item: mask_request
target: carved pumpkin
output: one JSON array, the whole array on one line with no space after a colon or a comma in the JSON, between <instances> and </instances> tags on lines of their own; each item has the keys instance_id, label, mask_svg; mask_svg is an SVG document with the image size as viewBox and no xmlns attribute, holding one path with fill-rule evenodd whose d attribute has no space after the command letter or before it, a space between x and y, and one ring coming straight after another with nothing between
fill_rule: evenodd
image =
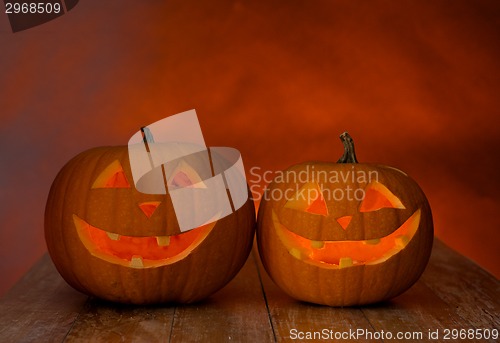
<instances>
[{"instance_id":1,"label":"carved pumpkin","mask_svg":"<svg viewBox=\"0 0 500 343\"><path fill-rule=\"evenodd\" d=\"M433 238L433 225L430 207L424 194L416 183L402 171L384 165L358 164L354 152L354 145L349 135L345 132L341 137L345 147L344 156L336 163L309 162L295 165L277 176L267 189L259 207L257 235L259 251L265 269L277 285L294 298L305 301L333 306L345 306L366 304L381 301L399 295L410 287L421 275L429 259Z\"/></svg>"},{"instance_id":2,"label":"carved pumpkin","mask_svg":"<svg viewBox=\"0 0 500 343\"><path fill-rule=\"evenodd\" d=\"M173 302L188 303L205 298L228 283L241 268L249 254L254 234L255 216L253 201L249 198L245 204L231 215L181 234L169 195L139 193L133 185L127 146L95 148L81 153L66 164L53 182L47 202L45 214L45 236L49 253L59 272L70 285L84 293L112 301L141 304L146 303ZM198 181L193 169L184 164L171 182L194 184Z\"/></svg>"}]
</instances>

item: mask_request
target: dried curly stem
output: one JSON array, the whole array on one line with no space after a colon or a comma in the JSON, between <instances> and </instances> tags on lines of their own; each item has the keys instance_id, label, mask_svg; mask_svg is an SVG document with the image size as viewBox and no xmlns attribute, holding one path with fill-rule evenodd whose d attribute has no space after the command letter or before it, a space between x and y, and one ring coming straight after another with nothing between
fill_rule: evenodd
<instances>
[{"instance_id":1,"label":"dried curly stem","mask_svg":"<svg viewBox=\"0 0 500 343\"><path fill-rule=\"evenodd\" d=\"M349 132L345 132L340 135L340 138L344 146L344 152L342 156L337 162L338 163L358 163L358 161L356 157L354 145L354 142L352 138L348 133Z\"/></svg>"}]
</instances>

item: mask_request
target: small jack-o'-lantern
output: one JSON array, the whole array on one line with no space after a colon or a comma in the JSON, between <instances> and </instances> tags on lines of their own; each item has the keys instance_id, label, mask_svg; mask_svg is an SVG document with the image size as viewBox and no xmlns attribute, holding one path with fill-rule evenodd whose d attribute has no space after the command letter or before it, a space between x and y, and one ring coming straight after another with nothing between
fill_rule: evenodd
<instances>
[{"instance_id":1,"label":"small jack-o'-lantern","mask_svg":"<svg viewBox=\"0 0 500 343\"><path fill-rule=\"evenodd\" d=\"M228 283L241 268L249 254L253 239L255 223L255 211L251 198L240 208L226 217L186 232L180 230L169 194L144 194L135 189L132 178L127 146L95 148L81 153L66 164L57 176L51 188L45 211L45 237L50 255L58 271L71 286L85 293L112 301L141 304L148 303L173 302L188 303L205 298ZM169 181L176 185L194 185L200 181L194 169L185 163L181 163Z\"/></svg>"},{"instance_id":2,"label":"small jack-o'-lantern","mask_svg":"<svg viewBox=\"0 0 500 343\"><path fill-rule=\"evenodd\" d=\"M277 176L267 189L259 208L257 233L260 256L267 271L276 284L292 297L305 301L333 306L345 306L366 304L381 301L399 295L415 283L423 271L429 259L433 238L433 225L430 207L424 194L416 183L402 171L387 166L357 163L352 138L345 132L341 137L345 148L343 157L336 163L309 162L293 166Z\"/></svg>"}]
</instances>

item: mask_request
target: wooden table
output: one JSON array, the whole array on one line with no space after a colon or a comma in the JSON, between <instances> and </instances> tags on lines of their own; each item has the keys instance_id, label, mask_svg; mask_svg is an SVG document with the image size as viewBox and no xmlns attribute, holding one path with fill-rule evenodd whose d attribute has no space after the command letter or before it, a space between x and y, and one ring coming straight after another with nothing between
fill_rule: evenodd
<instances>
[{"instance_id":1,"label":"wooden table","mask_svg":"<svg viewBox=\"0 0 500 343\"><path fill-rule=\"evenodd\" d=\"M237 277L224 288L202 303L185 306L159 306L141 307L108 303L82 295L67 285L56 271L49 257L45 255L0 302L0 342L59 342L63 341L104 342L258 342L288 341L297 336L317 332L325 334L327 338L363 331L356 341L390 341L386 336L392 333L394 342L398 332L408 334L421 333L426 341L429 331L439 333L439 339L433 341L443 341L448 329L452 338L453 330L500 329L499 281L469 260L458 254L440 242L436 240L429 265L420 280L404 294L390 301L376 305L351 308L331 308L303 303L293 300L275 286L263 269L255 249Z\"/></svg>"}]
</instances>

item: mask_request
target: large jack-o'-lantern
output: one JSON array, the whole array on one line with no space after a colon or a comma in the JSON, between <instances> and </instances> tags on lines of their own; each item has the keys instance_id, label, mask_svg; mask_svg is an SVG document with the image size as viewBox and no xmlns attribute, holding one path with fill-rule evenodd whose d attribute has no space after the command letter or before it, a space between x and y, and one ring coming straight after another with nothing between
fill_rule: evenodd
<instances>
[{"instance_id":1,"label":"large jack-o'-lantern","mask_svg":"<svg viewBox=\"0 0 500 343\"><path fill-rule=\"evenodd\" d=\"M254 234L255 216L253 201L249 198L241 208L226 217L186 232L180 230L169 194L145 194L137 191L133 185L127 146L117 147L100 147L83 152L68 162L58 174L51 188L46 207L45 218L45 235L49 253L58 271L71 286L87 294L113 301L138 304L168 302L188 303L203 299L222 287L233 278L243 265L249 254ZM184 163L179 165L169 182L186 185L195 184L200 181L192 167Z\"/></svg>"},{"instance_id":2,"label":"large jack-o'-lantern","mask_svg":"<svg viewBox=\"0 0 500 343\"><path fill-rule=\"evenodd\" d=\"M277 176L267 189L259 208L257 233L259 250L263 265L276 284L292 297L305 301L333 306L345 306L366 304L381 301L399 295L416 282L428 262L433 242L433 225L430 207L420 187L404 172L388 166L357 163L352 138L345 132L341 136L345 149L344 156L336 163L309 162L293 166Z\"/></svg>"}]
</instances>

